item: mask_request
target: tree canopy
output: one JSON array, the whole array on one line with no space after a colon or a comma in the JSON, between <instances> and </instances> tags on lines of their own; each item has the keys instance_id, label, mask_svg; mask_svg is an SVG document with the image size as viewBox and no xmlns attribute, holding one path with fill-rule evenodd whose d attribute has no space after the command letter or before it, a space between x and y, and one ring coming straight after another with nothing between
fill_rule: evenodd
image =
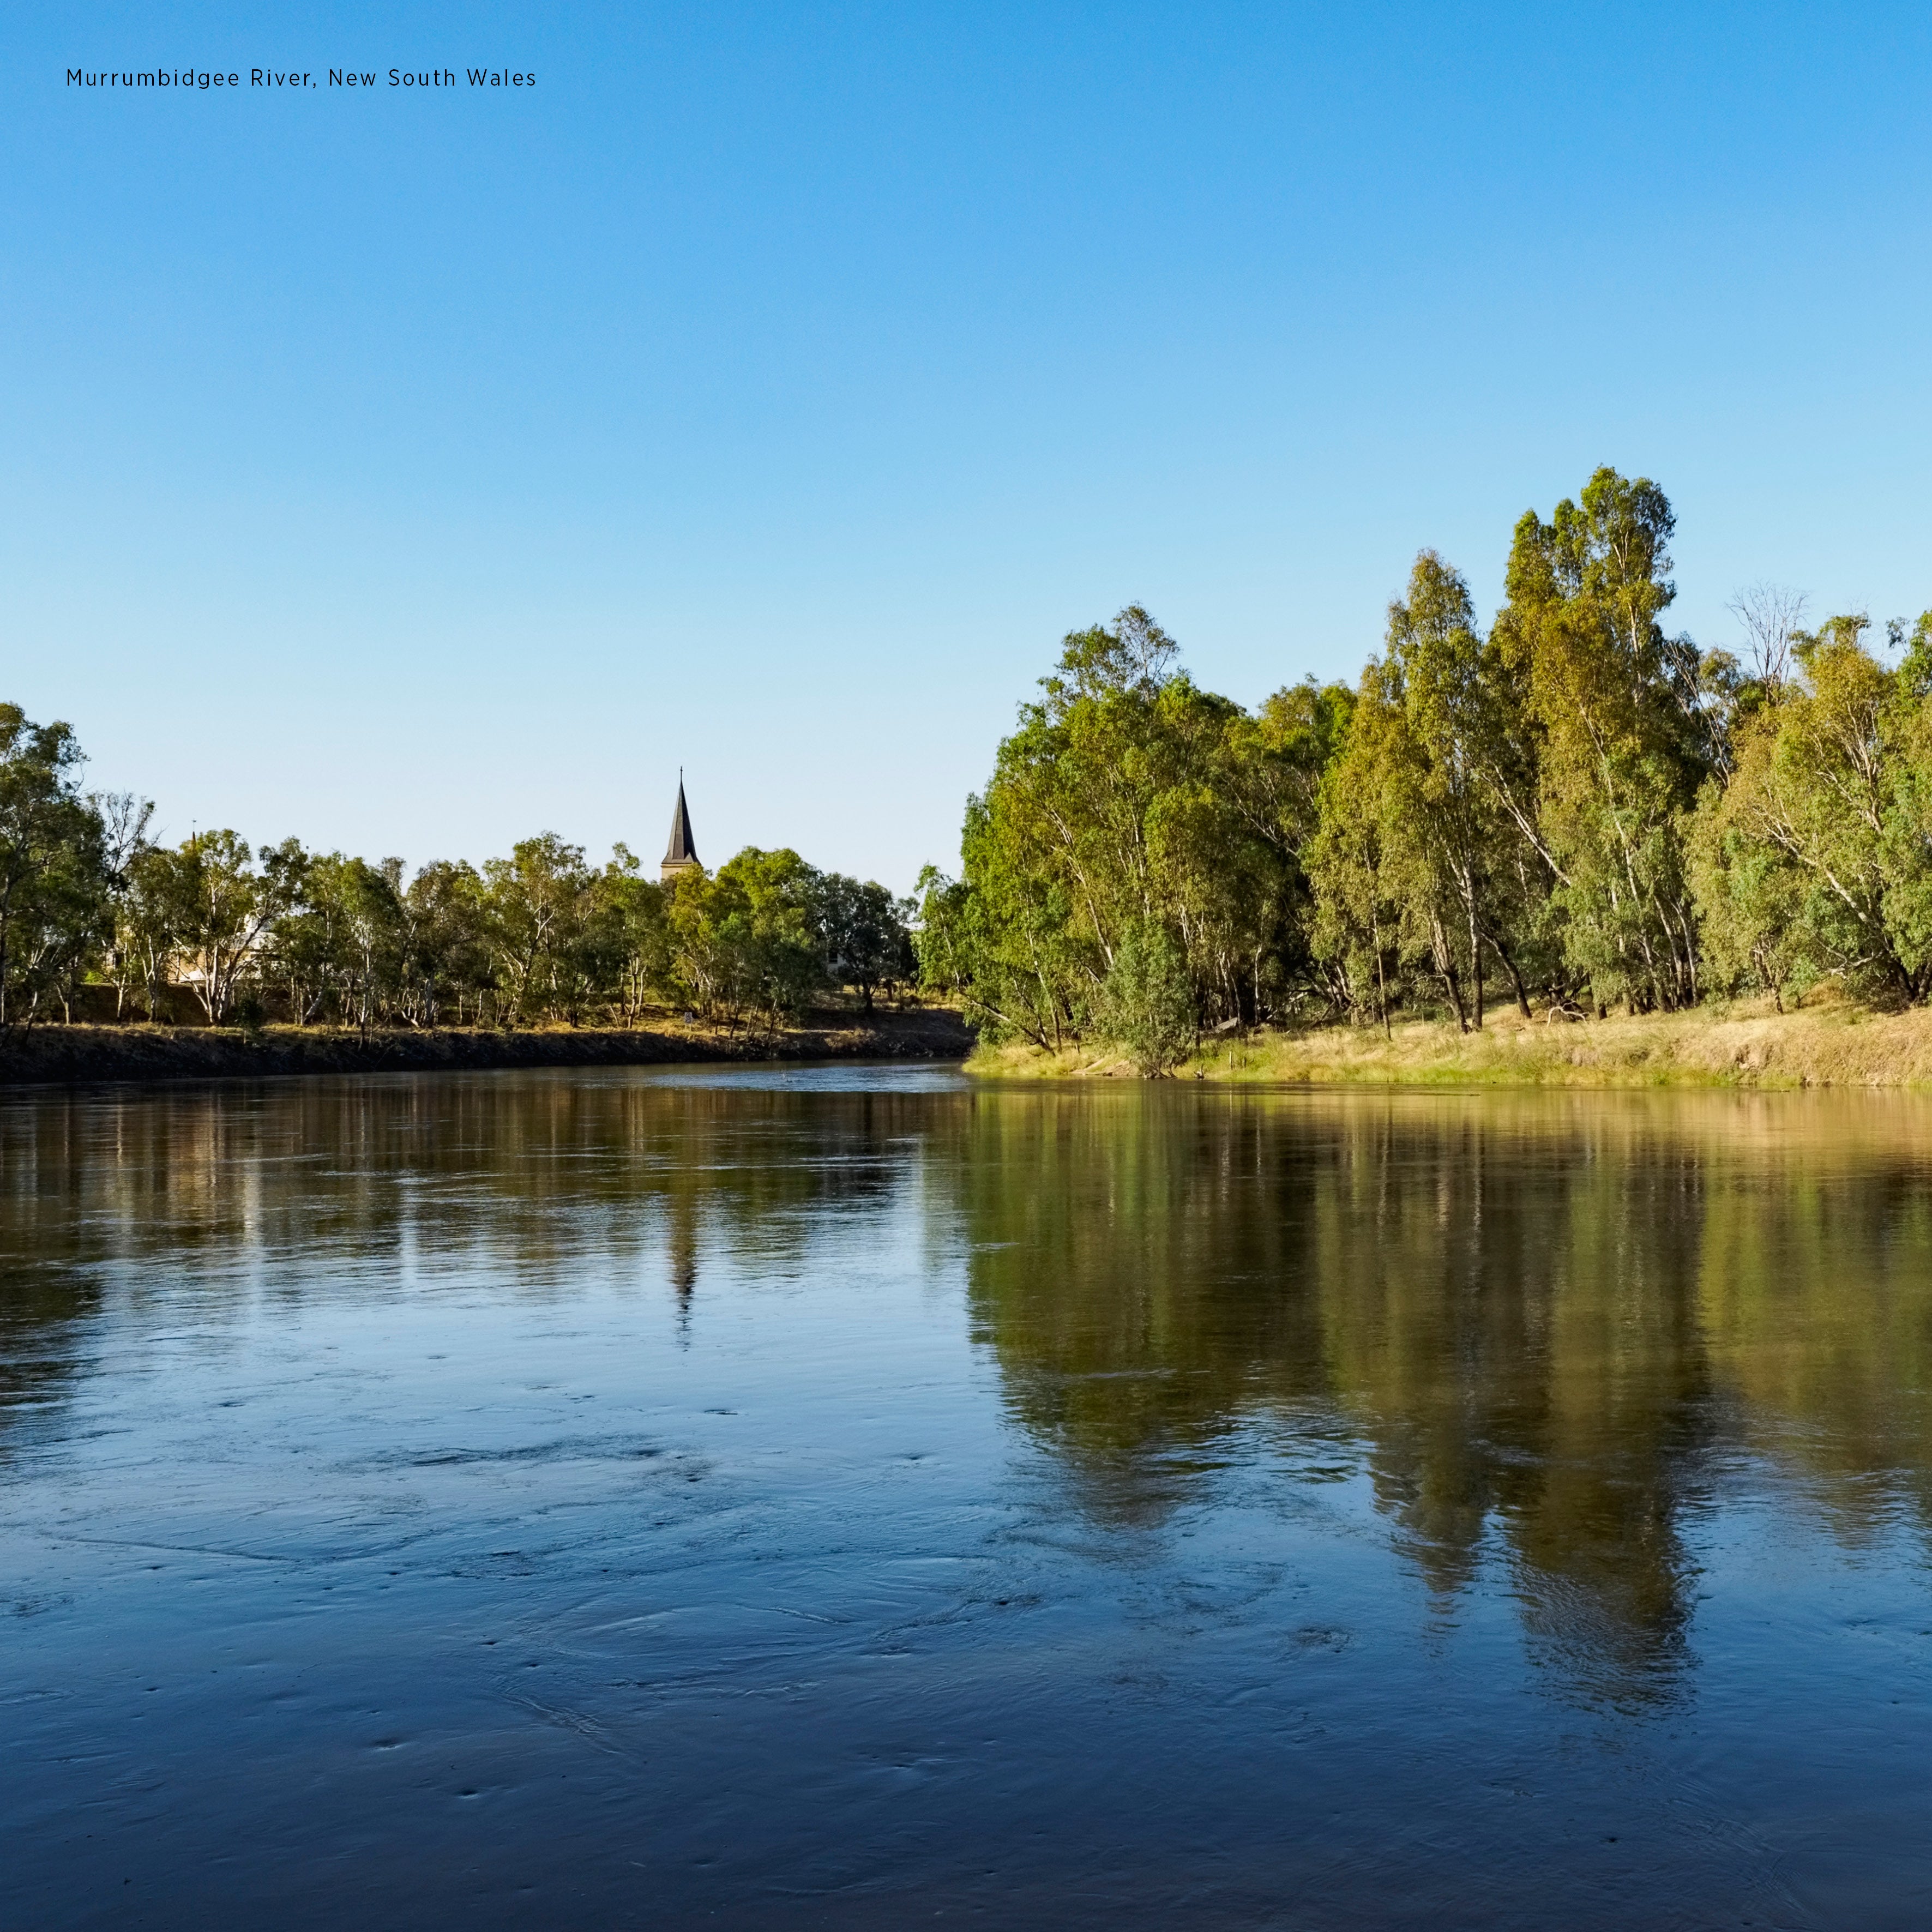
<instances>
[{"instance_id":1,"label":"tree canopy","mask_svg":"<svg viewBox=\"0 0 1932 1932\"><path fill-rule=\"evenodd\" d=\"M1862 996L1918 1000L1932 992L1932 614L1874 651L1859 614L1801 630L1802 599L1764 585L1740 594L1749 662L1667 633L1675 514L1658 485L1601 468L1548 516L1526 512L1510 542L1503 607L1486 628L1461 572L1433 550L1423 550L1356 686L1288 685L1251 711L1194 684L1172 640L1141 607L1069 637L965 812L960 876L923 875L916 944L928 986L959 998L992 1032L1054 1048L1092 1034L1130 1046L1144 1064L1172 1064L1178 1014L1191 1037L1248 1022L1439 1014L1475 1029L1498 994L1520 1010L1672 1010L1714 993L1796 997L1829 976Z\"/></svg>"},{"instance_id":2,"label":"tree canopy","mask_svg":"<svg viewBox=\"0 0 1932 1932\"><path fill-rule=\"evenodd\" d=\"M1827 981L1870 1001L1932 998L1932 614L1877 628L1857 611L1805 628L1799 595L1762 583L1738 593L1742 658L1669 632L1675 513L1656 483L1601 468L1548 514L1526 511L1508 544L1503 605L1485 626L1462 571L1433 549L1421 550L1355 682L1289 682L1251 708L1196 683L1173 639L1142 606L1067 636L965 809L958 876L927 868L913 902L779 849L747 848L718 869L653 880L622 844L602 866L554 831L485 861L374 860L213 830L170 847L148 839L151 808L127 795L86 792L74 731L0 704L0 1027L66 1014L82 982L111 984L121 1012L155 1015L188 998L211 1023L635 1024L654 1004L732 1027L776 1027L837 987L863 1005L912 983L959 1004L988 1034L1052 1047L1110 1040L1150 1072L1174 1066L1205 1035L1256 1024L1436 1015L1477 1030L1502 999L1523 1014L1670 1010L1742 992L1796 1000Z\"/></svg>"},{"instance_id":3,"label":"tree canopy","mask_svg":"<svg viewBox=\"0 0 1932 1932\"><path fill-rule=\"evenodd\" d=\"M436 860L410 874L404 861L308 850L292 838L258 849L230 828L201 832L172 846L148 839L152 808L125 796L82 792L80 746L68 724L34 725L14 706L0 706L0 1026L68 1016L79 988L90 979L112 987L121 1015L162 1018L187 998L208 1023L255 1024L266 1018L357 1027L637 1023L652 1005L696 1012L725 1026L777 1023L843 987L865 1008L915 979L907 903L875 883L819 872L791 850L746 850L711 876L696 869L660 885L621 843L601 868L556 832L540 833L482 865Z\"/></svg>"}]
</instances>

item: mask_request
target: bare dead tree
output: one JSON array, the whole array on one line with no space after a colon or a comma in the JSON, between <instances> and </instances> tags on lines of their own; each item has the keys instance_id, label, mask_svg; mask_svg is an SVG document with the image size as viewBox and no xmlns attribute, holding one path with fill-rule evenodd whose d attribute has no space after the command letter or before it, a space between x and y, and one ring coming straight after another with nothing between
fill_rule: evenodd
<instances>
[{"instance_id":1,"label":"bare dead tree","mask_svg":"<svg viewBox=\"0 0 1932 1932\"><path fill-rule=\"evenodd\" d=\"M1747 636L1746 667L1750 676L1774 694L1789 679L1792 642L1798 632L1808 600L1802 592L1762 580L1741 590L1727 606L1743 627Z\"/></svg>"}]
</instances>

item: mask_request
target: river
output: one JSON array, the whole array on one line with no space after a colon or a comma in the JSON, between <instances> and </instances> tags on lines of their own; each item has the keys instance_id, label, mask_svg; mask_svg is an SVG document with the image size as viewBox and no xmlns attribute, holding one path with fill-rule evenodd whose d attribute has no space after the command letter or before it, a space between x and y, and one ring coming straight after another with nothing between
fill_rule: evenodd
<instances>
[{"instance_id":1,"label":"river","mask_svg":"<svg viewBox=\"0 0 1932 1932\"><path fill-rule=\"evenodd\" d=\"M1254 1093L1169 1084L985 1088L944 1068L527 1071L16 1094L0 1105L0 1880L20 1926L906 1927L1922 1927L1932 1921L1932 1102L1907 1096Z\"/></svg>"}]
</instances>

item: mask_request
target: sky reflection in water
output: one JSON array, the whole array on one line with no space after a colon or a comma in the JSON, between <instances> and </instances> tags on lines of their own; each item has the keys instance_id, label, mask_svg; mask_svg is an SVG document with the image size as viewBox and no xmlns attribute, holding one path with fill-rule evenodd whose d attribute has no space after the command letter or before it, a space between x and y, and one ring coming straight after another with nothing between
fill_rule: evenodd
<instances>
[{"instance_id":1,"label":"sky reflection in water","mask_svg":"<svg viewBox=\"0 0 1932 1932\"><path fill-rule=\"evenodd\" d=\"M0 1852L27 1923L559 1924L902 1924L938 1913L1023 1925L1922 1925L1932 1912L1927 1360L1932 1350L1932 1105L1902 1096L1223 1094L1188 1088L977 1090L944 1070L853 1068L493 1075L16 1099L0 1111Z\"/></svg>"}]
</instances>

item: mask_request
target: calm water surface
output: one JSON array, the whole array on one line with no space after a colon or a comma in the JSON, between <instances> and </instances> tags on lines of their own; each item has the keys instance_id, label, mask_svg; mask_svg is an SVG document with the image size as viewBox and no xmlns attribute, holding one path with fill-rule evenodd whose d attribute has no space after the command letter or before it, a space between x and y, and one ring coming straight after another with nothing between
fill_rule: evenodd
<instances>
[{"instance_id":1,"label":"calm water surface","mask_svg":"<svg viewBox=\"0 0 1932 1932\"><path fill-rule=\"evenodd\" d=\"M14 1099L0 1114L0 1919L23 1926L905 1926L941 1918L1021 1927L1914 1927L1932 1924L1932 1103L1899 1097L1238 1094L1184 1088L989 1091L941 1071L482 1074Z\"/></svg>"}]
</instances>

